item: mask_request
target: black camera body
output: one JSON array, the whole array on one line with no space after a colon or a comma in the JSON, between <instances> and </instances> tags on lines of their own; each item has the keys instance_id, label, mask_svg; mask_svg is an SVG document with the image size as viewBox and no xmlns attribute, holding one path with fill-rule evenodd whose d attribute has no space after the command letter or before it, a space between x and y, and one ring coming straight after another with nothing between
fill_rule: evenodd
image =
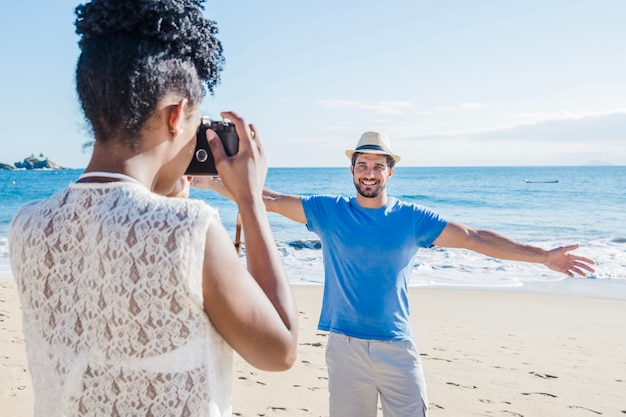
<instances>
[{"instance_id":1,"label":"black camera body","mask_svg":"<svg viewBox=\"0 0 626 417\"><path fill-rule=\"evenodd\" d=\"M228 156L234 156L238 151L239 140L234 125L231 123L223 121L213 121L208 118L203 117L196 136L196 147L191 161L184 175L196 175L217 176L219 175L216 169L214 159L209 147L208 141L206 137L206 130L210 129L216 132L221 141Z\"/></svg>"}]
</instances>

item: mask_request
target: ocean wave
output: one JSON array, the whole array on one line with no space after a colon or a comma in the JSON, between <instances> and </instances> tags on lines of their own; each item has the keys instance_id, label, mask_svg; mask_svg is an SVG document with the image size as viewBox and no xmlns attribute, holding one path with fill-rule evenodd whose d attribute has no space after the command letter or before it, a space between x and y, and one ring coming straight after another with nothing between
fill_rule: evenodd
<instances>
[{"instance_id":1,"label":"ocean wave","mask_svg":"<svg viewBox=\"0 0 626 417\"><path fill-rule=\"evenodd\" d=\"M0 237L0 257L8 257L8 238L6 237Z\"/></svg>"},{"instance_id":2,"label":"ocean wave","mask_svg":"<svg viewBox=\"0 0 626 417\"><path fill-rule=\"evenodd\" d=\"M287 245L297 250L306 249L314 249L318 250L321 249L321 243L319 239L301 239L287 242Z\"/></svg>"}]
</instances>

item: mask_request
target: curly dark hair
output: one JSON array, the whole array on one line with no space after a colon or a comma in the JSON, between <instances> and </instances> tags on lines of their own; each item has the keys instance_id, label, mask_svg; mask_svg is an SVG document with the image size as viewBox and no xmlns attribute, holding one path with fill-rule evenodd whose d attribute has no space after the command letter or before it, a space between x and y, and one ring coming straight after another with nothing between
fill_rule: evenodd
<instances>
[{"instance_id":1,"label":"curly dark hair","mask_svg":"<svg viewBox=\"0 0 626 417\"><path fill-rule=\"evenodd\" d=\"M76 33L81 36L79 43L81 52L76 69L76 88L85 116L90 123L97 141L116 136L128 142L138 135L143 125L154 111L159 100L170 92L176 92L187 98L192 106L200 102L206 93L203 82L212 95L220 79L219 74L224 63L222 45L215 36L218 31L215 22L202 17L203 0L93 0L76 8Z\"/></svg>"}]
</instances>

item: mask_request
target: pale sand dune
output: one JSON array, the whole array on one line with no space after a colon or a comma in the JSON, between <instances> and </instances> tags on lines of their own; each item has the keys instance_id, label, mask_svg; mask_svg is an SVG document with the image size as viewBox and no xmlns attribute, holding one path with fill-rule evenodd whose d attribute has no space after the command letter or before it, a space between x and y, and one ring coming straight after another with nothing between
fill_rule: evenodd
<instances>
[{"instance_id":1,"label":"pale sand dune","mask_svg":"<svg viewBox=\"0 0 626 417\"><path fill-rule=\"evenodd\" d=\"M562 417L626 416L626 301L507 292L423 289L411 289L414 328L423 360L433 417L495 416ZM300 349L297 363L292 370L281 373L269 373L256 370L235 357L233 404L233 416L327 416L327 384L324 354L326 335L316 330L322 291L317 286L294 286L300 313ZM19 305L13 280L1 279L0 287L0 416L32 417L32 390L25 357Z\"/></svg>"}]
</instances>

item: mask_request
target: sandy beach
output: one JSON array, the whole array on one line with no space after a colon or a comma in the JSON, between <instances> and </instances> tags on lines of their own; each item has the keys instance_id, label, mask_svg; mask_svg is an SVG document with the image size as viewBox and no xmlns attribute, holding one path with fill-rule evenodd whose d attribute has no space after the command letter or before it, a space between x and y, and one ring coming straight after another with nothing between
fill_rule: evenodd
<instances>
[{"instance_id":1,"label":"sandy beach","mask_svg":"<svg viewBox=\"0 0 626 417\"><path fill-rule=\"evenodd\" d=\"M411 289L412 320L427 379L431 417L489 416L558 417L626 416L626 301L578 297L509 292L429 289ZM297 363L290 371L279 373L263 372L250 367L235 355L233 399L233 416L327 416L327 383L324 353L327 336L316 328L322 293L320 286L294 286L300 313L300 348ZM33 397L21 325L21 312L14 281L0 278L0 415L10 417L31 417Z\"/></svg>"}]
</instances>

